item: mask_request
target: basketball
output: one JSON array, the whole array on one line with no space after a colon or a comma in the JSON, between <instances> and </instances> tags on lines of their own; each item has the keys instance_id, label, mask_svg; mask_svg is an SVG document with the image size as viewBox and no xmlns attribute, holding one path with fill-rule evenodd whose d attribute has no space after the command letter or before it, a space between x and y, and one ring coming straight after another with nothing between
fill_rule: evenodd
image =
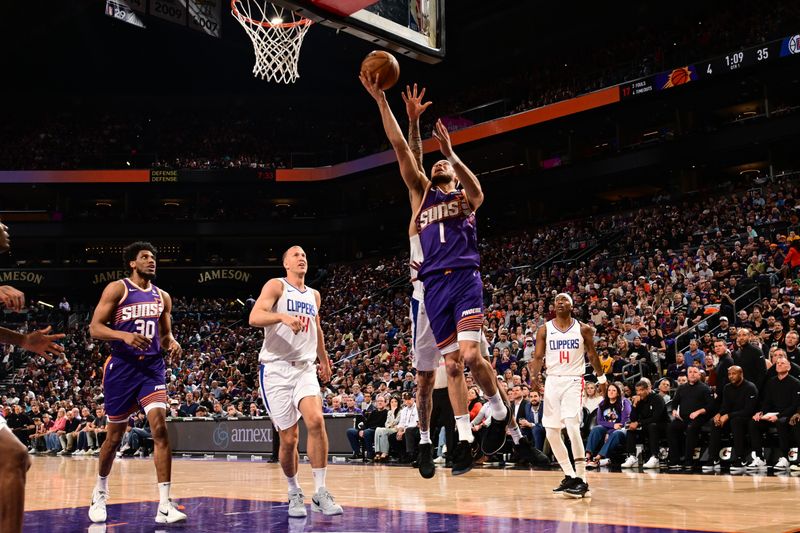
<instances>
[{"instance_id":1,"label":"basketball","mask_svg":"<svg viewBox=\"0 0 800 533\"><path fill-rule=\"evenodd\" d=\"M378 74L380 88L385 91L395 85L398 80L400 72L399 64L396 58L390 53L383 51L371 51L361 63L361 73L367 73L371 78Z\"/></svg>"}]
</instances>

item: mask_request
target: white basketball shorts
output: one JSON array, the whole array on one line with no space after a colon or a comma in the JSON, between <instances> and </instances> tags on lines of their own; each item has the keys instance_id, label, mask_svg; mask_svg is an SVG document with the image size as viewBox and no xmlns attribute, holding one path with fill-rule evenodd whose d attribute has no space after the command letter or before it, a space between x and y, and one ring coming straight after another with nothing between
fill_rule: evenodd
<instances>
[{"instance_id":1,"label":"white basketball shorts","mask_svg":"<svg viewBox=\"0 0 800 533\"><path fill-rule=\"evenodd\" d=\"M297 424L301 416L299 408L300 401L307 396L320 396L320 386L317 379L317 369L315 363L305 362L290 363L279 361L268 363L262 363L259 368L259 380L261 396L268 414L276 430L286 430Z\"/></svg>"},{"instance_id":2,"label":"white basketball shorts","mask_svg":"<svg viewBox=\"0 0 800 533\"><path fill-rule=\"evenodd\" d=\"M441 356L441 352L437 346L425 308L424 301L411 298L412 343L413 365L416 370L423 371L435 371L439 366L439 361Z\"/></svg>"},{"instance_id":3,"label":"white basketball shorts","mask_svg":"<svg viewBox=\"0 0 800 533\"><path fill-rule=\"evenodd\" d=\"M554 428L559 429L564 427L563 420L580 415L582 407L582 397L584 385L584 380L582 376L547 376L545 383L543 416L542 425L547 428Z\"/></svg>"}]
</instances>

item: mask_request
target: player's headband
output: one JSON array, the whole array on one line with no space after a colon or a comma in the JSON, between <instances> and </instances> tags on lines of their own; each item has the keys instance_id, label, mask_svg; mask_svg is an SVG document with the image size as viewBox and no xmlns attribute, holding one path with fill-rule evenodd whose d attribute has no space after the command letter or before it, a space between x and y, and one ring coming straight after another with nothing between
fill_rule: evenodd
<instances>
[{"instance_id":1,"label":"player's headband","mask_svg":"<svg viewBox=\"0 0 800 533\"><path fill-rule=\"evenodd\" d=\"M568 294L563 292L558 294L555 297L555 299L558 299L559 297L563 297L567 299L572 307L573 303L573 300L571 296Z\"/></svg>"}]
</instances>

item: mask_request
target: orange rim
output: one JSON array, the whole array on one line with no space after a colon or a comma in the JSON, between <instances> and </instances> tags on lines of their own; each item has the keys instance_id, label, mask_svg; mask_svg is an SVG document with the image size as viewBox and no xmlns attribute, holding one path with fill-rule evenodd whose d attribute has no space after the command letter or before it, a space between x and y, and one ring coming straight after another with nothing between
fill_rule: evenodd
<instances>
[{"instance_id":1,"label":"orange rim","mask_svg":"<svg viewBox=\"0 0 800 533\"><path fill-rule=\"evenodd\" d=\"M231 0L231 8L234 16L247 22L250 24L270 28L289 28L301 25L309 25L313 23L313 21L307 18L301 18L294 22L289 22L278 24L273 24L266 20L258 21L242 14L238 11L236 4L241 2L241 0Z\"/></svg>"}]
</instances>

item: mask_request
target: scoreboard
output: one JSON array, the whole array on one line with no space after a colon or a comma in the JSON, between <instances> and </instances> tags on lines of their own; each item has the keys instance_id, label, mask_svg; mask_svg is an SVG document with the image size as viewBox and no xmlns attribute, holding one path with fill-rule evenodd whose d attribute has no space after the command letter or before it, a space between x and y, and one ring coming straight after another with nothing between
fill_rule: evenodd
<instances>
[{"instance_id":1,"label":"scoreboard","mask_svg":"<svg viewBox=\"0 0 800 533\"><path fill-rule=\"evenodd\" d=\"M680 67L643 78L620 84L620 98L625 99L681 85L695 81L706 79L762 64L770 63L791 55L800 55L800 34L792 36L736 51L705 61Z\"/></svg>"}]
</instances>

